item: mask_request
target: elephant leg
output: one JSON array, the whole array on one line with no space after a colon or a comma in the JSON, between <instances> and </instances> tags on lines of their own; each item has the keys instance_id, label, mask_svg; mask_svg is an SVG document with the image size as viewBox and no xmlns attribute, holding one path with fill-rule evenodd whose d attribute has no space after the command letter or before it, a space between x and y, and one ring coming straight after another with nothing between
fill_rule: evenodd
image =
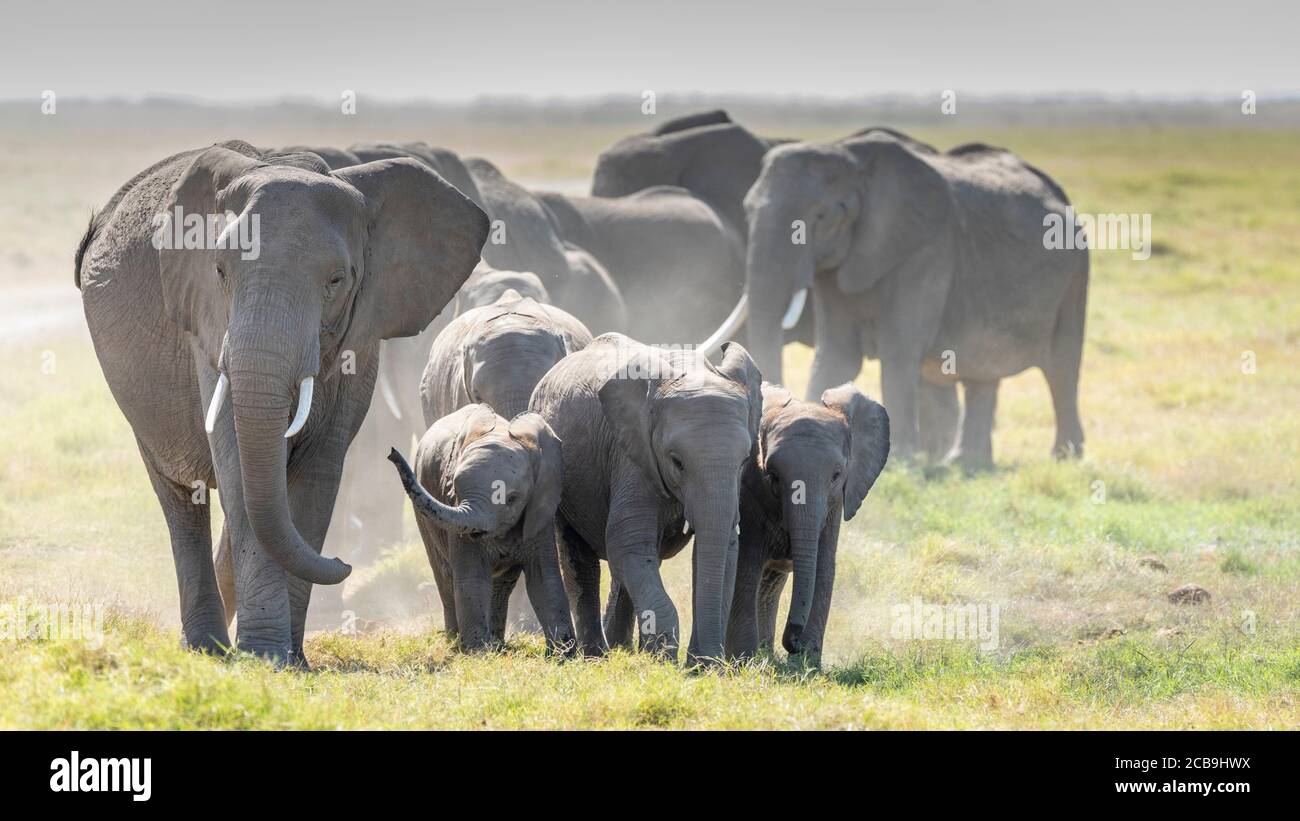
<instances>
[{"instance_id":1,"label":"elephant leg","mask_svg":"<svg viewBox=\"0 0 1300 821\"><path fill-rule=\"evenodd\" d=\"M513 566L494 576L492 580L490 617L491 632L493 641L499 644L504 644L509 603L516 588L522 568L518 566Z\"/></svg>"},{"instance_id":2,"label":"elephant leg","mask_svg":"<svg viewBox=\"0 0 1300 821\"><path fill-rule=\"evenodd\" d=\"M237 607L236 596L233 554L229 529L223 524L215 562L218 586L223 603L226 623L228 629L235 616Z\"/></svg>"},{"instance_id":3,"label":"elephant leg","mask_svg":"<svg viewBox=\"0 0 1300 821\"><path fill-rule=\"evenodd\" d=\"M527 593L527 571L524 570L525 584L515 586L508 600L507 615L508 621L516 631L534 633L541 631L541 626L538 616L530 602Z\"/></svg>"},{"instance_id":4,"label":"elephant leg","mask_svg":"<svg viewBox=\"0 0 1300 821\"><path fill-rule=\"evenodd\" d=\"M918 426L918 405L917 398L921 356L902 353L882 355L881 365L882 399L889 415L891 439L890 459L909 460L915 456L919 439Z\"/></svg>"},{"instance_id":5,"label":"elephant leg","mask_svg":"<svg viewBox=\"0 0 1300 821\"><path fill-rule=\"evenodd\" d=\"M939 385L922 378L919 383L918 394L918 415L920 446L929 461L936 464L945 460L956 446L961 419L961 408L955 383Z\"/></svg>"},{"instance_id":6,"label":"elephant leg","mask_svg":"<svg viewBox=\"0 0 1300 821\"><path fill-rule=\"evenodd\" d=\"M627 589L637 616L641 649L676 661L680 640L678 615L675 606L666 591L659 570L660 563L658 511L652 498L648 499L644 483L639 476L626 475L616 482L611 498L611 509L606 525L607 554L613 579Z\"/></svg>"},{"instance_id":7,"label":"elephant leg","mask_svg":"<svg viewBox=\"0 0 1300 821\"><path fill-rule=\"evenodd\" d=\"M630 651L634 649L634 636L635 618L630 594L623 586L615 581L611 583L604 618L604 627L605 635L610 647L620 647Z\"/></svg>"},{"instance_id":8,"label":"elephant leg","mask_svg":"<svg viewBox=\"0 0 1300 821\"><path fill-rule=\"evenodd\" d=\"M487 559L476 544L468 543L453 535L450 539L450 561L460 644L463 651L472 652L488 648L492 643L490 624L492 591L492 573Z\"/></svg>"},{"instance_id":9,"label":"elephant leg","mask_svg":"<svg viewBox=\"0 0 1300 821\"><path fill-rule=\"evenodd\" d=\"M998 382L973 382L963 381L964 402L965 410L963 418L961 439L956 459L957 463L969 470L984 470L992 468L992 432L996 406Z\"/></svg>"},{"instance_id":10,"label":"elephant leg","mask_svg":"<svg viewBox=\"0 0 1300 821\"><path fill-rule=\"evenodd\" d=\"M575 633L568 599L561 575L553 530L539 538L540 544L531 554L531 558L524 571L528 597L542 625L549 652L567 657L572 656L576 651Z\"/></svg>"},{"instance_id":11,"label":"elephant leg","mask_svg":"<svg viewBox=\"0 0 1300 821\"><path fill-rule=\"evenodd\" d=\"M295 526L306 542L319 554L323 548L341 478L343 456L347 447L345 442L334 440L322 446L309 463L290 471L288 494L291 513ZM288 576L294 664L306 666L303 643L313 584L295 576ZM332 614L331 626L338 626L342 621L341 595L335 599L339 610Z\"/></svg>"},{"instance_id":12,"label":"elephant leg","mask_svg":"<svg viewBox=\"0 0 1300 821\"><path fill-rule=\"evenodd\" d=\"M727 625L726 649L728 656L735 658L747 658L755 655L758 647L758 621L757 602L759 585L763 563L761 552L761 540L758 534L749 535L747 531L757 529L759 525L748 526L742 521L737 564L737 569L731 609Z\"/></svg>"},{"instance_id":13,"label":"elephant leg","mask_svg":"<svg viewBox=\"0 0 1300 821\"><path fill-rule=\"evenodd\" d=\"M172 547L179 590L182 628L186 646L206 653L223 654L229 649L230 643L224 609L212 558L209 499L206 490L199 501L195 501L195 489L172 481L162 474L143 445L137 440L152 486L162 508Z\"/></svg>"},{"instance_id":14,"label":"elephant leg","mask_svg":"<svg viewBox=\"0 0 1300 821\"><path fill-rule=\"evenodd\" d=\"M814 312L817 317L815 324L816 344L813 363L805 396L811 401L819 401L824 390L855 380L862 368L863 353L858 323L844 304L845 296L834 286L816 287L813 294Z\"/></svg>"},{"instance_id":15,"label":"elephant leg","mask_svg":"<svg viewBox=\"0 0 1300 821\"><path fill-rule=\"evenodd\" d=\"M818 557L812 605L810 609L809 619L801 635L802 657L806 664L816 667L820 666L825 633L829 615L834 583L837 546L840 527L840 519L838 513L828 521L819 539Z\"/></svg>"},{"instance_id":16,"label":"elephant leg","mask_svg":"<svg viewBox=\"0 0 1300 821\"><path fill-rule=\"evenodd\" d=\"M600 584L601 572L599 558L586 542L569 525L557 522L556 532L564 584L573 613L580 652L589 656L603 655L607 648L601 625L600 606Z\"/></svg>"},{"instance_id":17,"label":"elephant leg","mask_svg":"<svg viewBox=\"0 0 1300 821\"><path fill-rule=\"evenodd\" d=\"M1082 457L1084 438L1078 407L1078 384L1082 358L1087 292L1087 274L1078 276L1068 289L1051 342L1047 363L1042 367L1051 394L1056 422L1056 435L1053 451L1055 458Z\"/></svg>"},{"instance_id":18,"label":"elephant leg","mask_svg":"<svg viewBox=\"0 0 1300 821\"><path fill-rule=\"evenodd\" d=\"M757 606L758 648L766 651L770 654L774 652L774 641L780 597L789 574L785 572L764 568L758 586Z\"/></svg>"},{"instance_id":19,"label":"elephant leg","mask_svg":"<svg viewBox=\"0 0 1300 821\"><path fill-rule=\"evenodd\" d=\"M447 537L442 530L436 527L426 520L417 516L417 526L425 546L427 555L443 610L444 629L448 636L454 639L458 637L458 624L456 615L454 589L452 571L449 563L445 558L448 550Z\"/></svg>"}]
</instances>

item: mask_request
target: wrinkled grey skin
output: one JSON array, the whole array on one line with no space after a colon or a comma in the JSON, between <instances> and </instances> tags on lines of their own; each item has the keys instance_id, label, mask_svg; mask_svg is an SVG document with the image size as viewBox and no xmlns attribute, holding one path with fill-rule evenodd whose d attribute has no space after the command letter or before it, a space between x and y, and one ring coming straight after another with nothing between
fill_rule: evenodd
<instances>
[{"instance_id":1,"label":"wrinkled grey skin","mask_svg":"<svg viewBox=\"0 0 1300 821\"><path fill-rule=\"evenodd\" d=\"M338 584L350 573L347 564L320 556L346 452L370 403L380 340L416 333L446 304L473 268L488 229L484 213L428 168L408 160L376 162L331 173L314 154L281 155L266 163L252 146L234 141L169 157L129 181L95 217L77 255L77 275L88 325L107 383L133 430L168 526L177 570L184 638L188 646L216 652L229 645L228 614L238 610L238 648L281 661L301 661L304 624L312 583ZM188 216L232 213L260 219L260 255L244 261L240 250L157 250L154 244L154 217L178 207ZM218 488L225 516L221 542L230 561L224 608L210 549L209 507L190 503L195 481ZM284 438L304 376L316 379L307 425L291 439ZM204 432L204 416L222 371L231 385L210 436ZM355 354L355 373L343 372L344 350Z\"/></svg>"},{"instance_id":2,"label":"wrinkled grey skin","mask_svg":"<svg viewBox=\"0 0 1300 821\"><path fill-rule=\"evenodd\" d=\"M1088 276L1087 250L1045 250L1044 217L1063 213L1069 200L1053 181L1006 150L980 145L964 145L943 154L895 132L875 129L834 144L798 143L779 146L765 156L763 171L746 199L750 235L747 268L750 339L757 361L771 380L780 379L781 317L796 290L811 287L817 337L809 397L857 376L863 357L881 359L883 400L890 413L894 456L907 459L918 449L918 372L935 384L963 383L966 404L957 460L974 468L992 464L991 434L998 381L1035 365L1047 376L1057 420L1055 455L1082 453L1083 435L1077 408L1077 384L1082 352ZM792 221L805 221L807 243L792 243ZM943 373L944 351L955 353L955 374Z\"/></svg>"},{"instance_id":3,"label":"wrinkled grey skin","mask_svg":"<svg viewBox=\"0 0 1300 821\"><path fill-rule=\"evenodd\" d=\"M524 413L508 421L484 405L475 403L435 422L419 442L414 473L394 448L389 456L412 503L442 603L446 629L469 652L504 642L508 600L521 572L525 573L528 596L540 620L550 652L570 656L575 649L573 624L558 562L554 537L554 515L561 496L562 463L559 440L538 414Z\"/></svg>"},{"instance_id":4,"label":"wrinkled grey skin","mask_svg":"<svg viewBox=\"0 0 1300 821\"><path fill-rule=\"evenodd\" d=\"M509 290L493 304L467 311L454 319L435 339L421 379L419 392L424 420L428 425L468 404L483 403L509 419L527 410L533 390L544 375L562 358L591 344L591 334L576 318L553 306L545 305Z\"/></svg>"},{"instance_id":5,"label":"wrinkled grey skin","mask_svg":"<svg viewBox=\"0 0 1300 821\"><path fill-rule=\"evenodd\" d=\"M732 121L725 111L713 110L680 117L663 123L652 132L622 139L599 156L593 178L593 196L620 197L655 186L672 185L683 187L712 207L741 239L742 247L748 235L744 198L761 173L764 154L773 147L791 141L760 137ZM921 448L934 462L945 458L955 445L961 415L955 384L938 385L919 378L919 405ZM784 332L785 341L799 341L812 346L816 341L813 310L805 308L794 327ZM715 327L731 312L731 305L714 305L709 308L716 313ZM763 345L762 332L754 344ZM902 137L887 129L875 129Z\"/></svg>"},{"instance_id":6,"label":"wrinkled grey skin","mask_svg":"<svg viewBox=\"0 0 1300 821\"><path fill-rule=\"evenodd\" d=\"M576 197L554 193L538 193L538 198L547 208L564 240L591 253L613 277L628 307L628 334L658 344L697 343L711 332L743 291L743 240L710 205L683 188L659 186L618 198Z\"/></svg>"},{"instance_id":7,"label":"wrinkled grey skin","mask_svg":"<svg viewBox=\"0 0 1300 821\"><path fill-rule=\"evenodd\" d=\"M539 277L556 305L572 314L597 333L625 330L626 312L623 295L603 266L580 248L565 242L558 233L546 209L533 193L505 177L495 165L481 158L470 158L465 163L481 194L483 206L494 222L483 259L493 267L504 270L530 271Z\"/></svg>"},{"instance_id":8,"label":"wrinkled grey skin","mask_svg":"<svg viewBox=\"0 0 1300 821\"><path fill-rule=\"evenodd\" d=\"M742 474L740 542L735 592L727 632L727 655L741 658L754 655L760 648L772 652L779 598L788 576L793 574L794 587L782 643L787 652L813 665L819 664L832 595L840 520L851 521L885 464L889 453L889 418L884 409L849 383L826 391L818 402L796 400L782 387L763 383L764 409L755 451Z\"/></svg>"},{"instance_id":9,"label":"wrinkled grey skin","mask_svg":"<svg viewBox=\"0 0 1300 821\"><path fill-rule=\"evenodd\" d=\"M688 654L692 662L721 658L735 578L740 471L752 447L761 410L760 375L742 346L729 344L718 367L687 352L650 348L619 334L605 334L552 368L535 389L529 408L542 414L563 441L564 489L556 523L562 565L582 652L599 655L609 644L631 648L634 616L640 628L640 648L676 659L679 642L678 615L659 575L660 562L677 554L694 535L692 559L693 626ZM603 633L600 617L600 559L609 561L612 580Z\"/></svg>"},{"instance_id":10,"label":"wrinkled grey skin","mask_svg":"<svg viewBox=\"0 0 1300 821\"><path fill-rule=\"evenodd\" d=\"M506 271L494 269L484 263L480 262L471 276L457 293L455 302L454 315L458 316L473 308L483 307L494 303L508 291L513 291L521 297L526 297L543 304L550 304L549 294L537 275L530 272Z\"/></svg>"}]
</instances>

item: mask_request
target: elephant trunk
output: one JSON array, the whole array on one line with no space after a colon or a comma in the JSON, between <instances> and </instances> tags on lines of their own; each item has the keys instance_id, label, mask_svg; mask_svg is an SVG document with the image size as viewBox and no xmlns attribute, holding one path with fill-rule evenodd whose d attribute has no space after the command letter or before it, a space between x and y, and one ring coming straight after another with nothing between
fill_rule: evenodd
<instances>
[{"instance_id":1,"label":"elephant trunk","mask_svg":"<svg viewBox=\"0 0 1300 821\"><path fill-rule=\"evenodd\" d=\"M735 470L723 468L710 473L706 480L700 483L701 490L687 495L686 512L695 532L693 555L693 610L694 632L691 643L696 656L701 659L718 659L723 657L727 615L730 611L732 591L727 589L727 568L735 562L732 554L736 545L735 527L739 502Z\"/></svg>"},{"instance_id":2,"label":"elephant trunk","mask_svg":"<svg viewBox=\"0 0 1300 821\"><path fill-rule=\"evenodd\" d=\"M246 312L231 312L241 319L232 323L228 338L230 392L242 478L244 502L249 522L258 542L288 573L317 584L337 584L346 579L352 569L340 560L322 557L299 533L292 519L287 490L288 431L291 416L306 418L301 403L294 403L295 391L304 377L314 376L318 337L312 334L307 345L298 340L306 335L286 333L285 328L297 328L309 324L304 320L294 321L294 315L283 310L273 311L264 308ZM302 357L313 362L310 372L303 372ZM304 399L310 390L309 382L300 386Z\"/></svg>"},{"instance_id":3,"label":"elephant trunk","mask_svg":"<svg viewBox=\"0 0 1300 821\"><path fill-rule=\"evenodd\" d=\"M793 242L789 228L767 218L766 212L760 212L750 236L751 242L747 252L746 275L746 291L749 299L748 350L768 382L782 382L782 350L786 326L794 327L807 299L806 289L812 285L813 267L811 245Z\"/></svg>"},{"instance_id":4,"label":"elephant trunk","mask_svg":"<svg viewBox=\"0 0 1300 821\"><path fill-rule=\"evenodd\" d=\"M497 523L494 517L471 505L464 504L453 507L442 503L421 486L410 466L396 449L392 447L388 459L395 465L403 486L418 514L444 527L462 535L471 535L495 531Z\"/></svg>"},{"instance_id":5,"label":"elephant trunk","mask_svg":"<svg viewBox=\"0 0 1300 821\"><path fill-rule=\"evenodd\" d=\"M793 656L803 651L802 635L809 619L815 592L820 536L824 516L817 509L818 505L797 505L787 503L787 532L789 537L793 564L793 588L791 601L781 645ZM793 512L789 508L802 508Z\"/></svg>"}]
</instances>

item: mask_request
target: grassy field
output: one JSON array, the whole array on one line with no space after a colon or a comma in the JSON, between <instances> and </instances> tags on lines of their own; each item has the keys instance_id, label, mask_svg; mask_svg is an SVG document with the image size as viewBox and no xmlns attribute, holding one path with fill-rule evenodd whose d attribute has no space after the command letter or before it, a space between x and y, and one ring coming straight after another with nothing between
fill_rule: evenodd
<instances>
[{"instance_id":1,"label":"grassy field","mask_svg":"<svg viewBox=\"0 0 1300 821\"><path fill-rule=\"evenodd\" d=\"M1046 386L1037 371L1003 382L994 442L997 471L972 477L941 467L891 467L843 535L824 671L794 670L780 654L734 669L697 674L631 654L562 664L545 659L538 641L520 636L501 654L466 657L442 638L420 549L414 539L349 580L345 602L362 617L359 635L319 631L307 641L314 672L275 671L253 660L218 661L180 651L175 588L168 539L128 428L109 395L83 329L49 320L0 344L0 603L89 602L105 604L107 617L103 643L0 638L0 727L746 727L935 728L956 727L1171 728L1300 727L1300 192L1300 136L1293 132L1155 128L916 132L942 147L973 139L1011 147L1061 181L1081 212L1152 213L1155 253L1143 263L1120 251L1094 253L1081 403L1087 437L1087 459L1061 465L1048 459L1054 426ZM87 213L125 179L163 154L232 133L142 135L109 152L88 150L93 134L2 134L0 176L13 195L0 204L0 279L12 328L35 295L62 288L75 307L69 260ZM523 179L556 185L588 176L595 153L624 129L537 128L525 133L455 133L438 140L466 154L482 153ZM1000 641L986 653L973 641L907 639L894 631L894 610L919 598L926 603L997 607ZM255 131L238 134L256 143L343 142L380 135ZM664 566L671 592L689 620L689 559L685 555ZM846 133L851 128L756 122L758 130L820 138ZM792 387L801 388L812 352L794 345L786 353ZM1173 604L1166 594L1189 582L1211 592L1207 604ZM878 369L871 364L858 382L878 396Z\"/></svg>"}]
</instances>

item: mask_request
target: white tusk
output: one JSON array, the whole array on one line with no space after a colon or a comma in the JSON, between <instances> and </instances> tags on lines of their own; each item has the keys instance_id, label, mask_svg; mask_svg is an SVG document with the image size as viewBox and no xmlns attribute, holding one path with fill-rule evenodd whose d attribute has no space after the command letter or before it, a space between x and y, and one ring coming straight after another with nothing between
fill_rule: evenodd
<instances>
[{"instance_id":1,"label":"white tusk","mask_svg":"<svg viewBox=\"0 0 1300 821\"><path fill-rule=\"evenodd\" d=\"M785 330L793 329L797 324L801 316L805 305L807 294L807 288L800 288L792 297L786 312L782 320L782 328Z\"/></svg>"},{"instance_id":2,"label":"white tusk","mask_svg":"<svg viewBox=\"0 0 1300 821\"><path fill-rule=\"evenodd\" d=\"M304 427L310 412L314 386L314 377L308 376L303 379L300 385L298 406L296 413L283 438L289 438L295 435Z\"/></svg>"},{"instance_id":3,"label":"white tusk","mask_svg":"<svg viewBox=\"0 0 1300 821\"><path fill-rule=\"evenodd\" d=\"M214 390L205 419L205 430L209 435L214 432L215 424L225 398L229 384L228 376L222 372Z\"/></svg>"},{"instance_id":4,"label":"white tusk","mask_svg":"<svg viewBox=\"0 0 1300 821\"><path fill-rule=\"evenodd\" d=\"M743 293L732 311L719 328L707 339L700 345L699 349L702 356L706 357L710 356L718 350L723 342L733 335L745 320L748 314L748 300L747 293Z\"/></svg>"},{"instance_id":5,"label":"white tusk","mask_svg":"<svg viewBox=\"0 0 1300 821\"><path fill-rule=\"evenodd\" d=\"M400 421L403 417L395 395L385 372L381 369L378 380L381 397L382 397L390 412L396 420Z\"/></svg>"},{"instance_id":6,"label":"white tusk","mask_svg":"<svg viewBox=\"0 0 1300 821\"><path fill-rule=\"evenodd\" d=\"M683 531L682 530L683 535L687 534L690 529L690 525L689 520L685 520L684 524Z\"/></svg>"}]
</instances>

